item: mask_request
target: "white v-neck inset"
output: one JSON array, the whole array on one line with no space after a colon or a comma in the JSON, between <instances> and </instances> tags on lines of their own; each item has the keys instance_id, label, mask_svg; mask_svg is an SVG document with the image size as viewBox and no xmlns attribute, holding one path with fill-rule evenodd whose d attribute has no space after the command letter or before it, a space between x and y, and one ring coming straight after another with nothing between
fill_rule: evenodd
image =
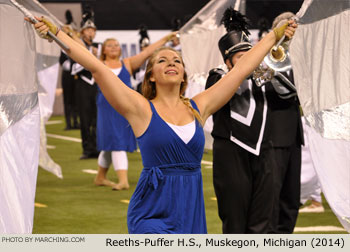
<instances>
[{"instance_id":1,"label":"white v-neck inset","mask_svg":"<svg viewBox=\"0 0 350 252\"><path fill-rule=\"evenodd\" d=\"M179 137L186 145L193 137L196 129L195 120L193 120L193 121L185 125L180 126L169 123L165 121L171 128Z\"/></svg>"},{"instance_id":2,"label":"white v-neck inset","mask_svg":"<svg viewBox=\"0 0 350 252\"><path fill-rule=\"evenodd\" d=\"M119 75L122 69L122 67L118 67L120 68L110 68L110 69L117 77Z\"/></svg>"}]
</instances>

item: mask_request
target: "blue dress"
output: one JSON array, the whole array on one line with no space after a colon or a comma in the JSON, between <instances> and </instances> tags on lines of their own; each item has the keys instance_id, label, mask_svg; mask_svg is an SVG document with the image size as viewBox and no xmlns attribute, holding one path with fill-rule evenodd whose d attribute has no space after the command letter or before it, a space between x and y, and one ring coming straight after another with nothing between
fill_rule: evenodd
<instances>
[{"instance_id":1,"label":"blue dress","mask_svg":"<svg viewBox=\"0 0 350 252\"><path fill-rule=\"evenodd\" d=\"M136 139L133 132L131 127L128 121L113 108L108 102L98 87L97 102L97 149L107 151L125 151L132 152L136 150ZM118 76L127 86L131 88L130 74L123 63L122 68Z\"/></svg>"},{"instance_id":2,"label":"blue dress","mask_svg":"<svg viewBox=\"0 0 350 252\"><path fill-rule=\"evenodd\" d=\"M141 153L144 167L134 193L131 198L128 210L128 215L127 220L129 233L159 233L157 234L170 233L184 234L187 233L207 233L204 202L203 195L203 187L201 171L201 161L205 142L203 129L200 124L196 121L196 128L195 133L191 140L186 144L167 124L158 114L151 102L150 103L153 114L151 121L147 129L143 135L137 138ZM191 101L193 107L198 110L195 103Z\"/></svg>"}]
</instances>

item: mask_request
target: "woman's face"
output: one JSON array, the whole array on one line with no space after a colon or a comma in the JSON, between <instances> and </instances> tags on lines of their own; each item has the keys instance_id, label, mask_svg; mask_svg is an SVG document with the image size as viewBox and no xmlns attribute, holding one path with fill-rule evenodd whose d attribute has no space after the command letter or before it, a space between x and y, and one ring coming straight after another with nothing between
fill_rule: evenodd
<instances>
[{"instance_id":1,"label":"woman's face","mask_svg":"<svg viewBox=\"0 0 350 252\"><path fill-rule=\"evenodd\" d=\"M150 81L154 82L158 84L181 84L184 80L184 68L182 60L179 55L175 52L171 50L162 50L156 55L152 71L152 75L151 73Z\"/></svg>"},{"instance_id":2,"label":"woman's face","mask_svg":"<svg viewBox=\"0 0 350 252\"><path fill-rule=\"evenodd\" d=\"M107 56L105 57L113 58L117 57L119 58L121 54L121 49L118 41L114 40L111 40L107 41L104 48L104 52L103 53Z\"/></svg>"}]
</instances>

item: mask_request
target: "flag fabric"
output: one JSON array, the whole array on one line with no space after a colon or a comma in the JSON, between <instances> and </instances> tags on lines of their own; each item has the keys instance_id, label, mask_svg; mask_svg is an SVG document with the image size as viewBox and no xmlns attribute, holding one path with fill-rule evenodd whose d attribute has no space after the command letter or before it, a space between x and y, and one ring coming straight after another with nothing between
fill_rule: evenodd
<instances>
[{"instance_id":1,"label":"flag fabric","mask_svg":"<svg viewBox=\"0 0 350 252\"><path fill-rule=\"evenodd\" d=\"M23 14L18 11L8 0L0 0L0 105L0 203L0 233L30 233L32 229L34 210L34 203L39 150L40 117L38 101L38 87L37 83L35 59L36 55L35 44L35 35L30 25L25 23Z\"/></svg>"},{"instance_id":2,"label":"flag fabric","mask_svg":"<svg viewBox=\"0 0 350 252\"><path fill-rule=\"evenodd\" d=\"M182 54L188 76L188 84L185 95L190 98L194 96L205 89L206 80L211 69L218 68L227 69L225 65L218 47L218 41L226 32L224 26L219 24L225 10L229 7L234 7L238 10L240 1L232 0L212 0L207 4L191 19L180 29L180 41ZM213 126L212 117L209 117L204 126L205 140L205 148L212 149L212 140L211 133Z\"/></svg>"},{"instance_id":3,"label":"flag fabric","mask_svg":"<svg viewBox=\"0 0 350 252\"><path fill-rule=\"evenodd\" d=\"M226 32L224 26L219 24L225 10L229 7L234 5L236 1L234 0L226 1L228 0L212 0L206 5L190 20L180 29L180 35L181 49L189 81L188 91L185 92L187 96L191 97L204 90L206 79L210 70L216 67L225 67L221 54L218 47L218 41ZM196 51L192 49L196 47Z\"/></svg>"},{"instance_id":4,"label":"flag fabric","mask_svg":"<svg viewBox=\"0 0 350 252\"><path fill-rule=\"evenodd\" d=\"M334 0L331 4L326 0L305 0L297 15L299 19L299 26L290 45L290 55L298 94L306 121L311 128L308 132L308 136L311 154L322 190L330 206L346 230L350 233L350 63L350 0Z\"/></svg>"},{"instance_id":5,"label":"flag fabric","mask_svg":"<svg viewBox=\"0 0 350 252\"><path fill-rule=\"evenodd\" d=\"M40 138L39 165L42 168L52 173L58 177L63 178L61 167L51 159L47 151L46 142L47 144L46 135L45 124L49 119L52 114L59 71L59 63L60 49L58 45L54 43L49 43L38 36L35 36L36 52L37 52L36 59L36 68L38 83L38 92L40 112L41 117ZM44 16L49 18L57 24L62 25L62 23L36 0L17 0L17 2L24 7L35 16Z\"/></svg>"},{"instance_id":6,"label":"flag fabric","mask_svg":"<svg viewBox=\"0 0 350 252\"><path fill-rule=\"evenodd\" d=\"M0 130L0 233L31 233L33 228L34 206L36 182L39 159L40 131L40 125L44 115L48 118L40 103L39 93L53 89L45 87L46 83L43 79L43 71L48 68L52 71L51 67L56 64L58 60L59 48L55 45L39 40L31 25L24 20L24 15L8 0L0 0ZM18 1L36 15L49 15L33 1ZM51 77L49 84L56 86L57 78Z\"/></svg>"},{"instance_id":7,"label":"flag fabric","mask_svg":"<svg viewBox=\"0 0 350 252\"><path fill-rule=\"evenodd\" d=\"M48 60L44 55L38 55L38 57L44 57L46 63L39 64L45 68L39 70L37 69L39 84L39 104L41 117L40 136L40 146L39 165L44 169L54 174L59 178L63 178L61 167L56 163L52 159L49 155L47 151L47 141L45 125L48 120L52 114L55 97L56 88L59 69L58 57L53 56L52 59ZM52 64L47 64L48 61Z\"/></svg>"}]
</instances>

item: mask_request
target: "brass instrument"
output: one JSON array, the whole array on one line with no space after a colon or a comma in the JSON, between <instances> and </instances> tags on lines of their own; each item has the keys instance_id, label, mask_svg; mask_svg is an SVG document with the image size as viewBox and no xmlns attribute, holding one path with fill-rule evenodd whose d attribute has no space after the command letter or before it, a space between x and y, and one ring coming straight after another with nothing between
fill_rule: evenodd
<instances>
[{"instance_id":1,"label":"brass instrument","mask_svg":"<svg viewBox=\"0 0 350 252\"><path fill-rule=\"evenodd\" d=\"M292 69L291 65L289 52L288 48L289 44L288 42L283 42L286 36L283 36L278 42L270 51L265 57L263 61L259 66L253 73L253 78L257 86L262 86L266 82L271 81L275 74L275 72L285 72Z\"/></svg>"},{"instance_id":2,"label":"brass instrument","mask_svg":"<svg viewBox=\"0 0 350 252\"><path fill-rule=\"evenodd\" d=\"M275 71L264 64L264 62L260 64L257 69L254 70L252 74L252 77L256 84L259 87L263 85L267 82L271 81L275 73Z\"/></svg>"},{"instance_id":3,"label":"brass instrument","mask_svg":"<svg viewBox=\"0 0 350 252\"><path fill-rule=\"evenodd\" d=\"M291 65L289 51L288 49L289 45L289 41L283 42L285 37L284 35L279 42L273 47L264 59L265 64L274 70L280 72L285 72L292 69Z\"/></svg>"}]
</instances>

